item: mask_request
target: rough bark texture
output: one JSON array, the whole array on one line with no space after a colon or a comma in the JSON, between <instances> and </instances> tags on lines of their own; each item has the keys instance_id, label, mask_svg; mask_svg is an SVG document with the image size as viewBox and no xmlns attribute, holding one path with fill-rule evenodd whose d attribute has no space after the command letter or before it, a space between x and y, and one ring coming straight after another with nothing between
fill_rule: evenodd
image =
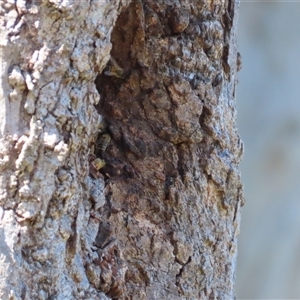
<instances>
[{"instance_id":1,"label":"rough bark texture","mask_svg":"<svg viewBox=\"0 0 300 300\"><path fill-rule=\"evenodd\" d=\"M1 264L0 299L233 299L236 255L236 240L238 232L240 208L243 201L238 165L242 152L242 145L235 126L235 92L237 65L235 36L237 4L230 0L224 2L196 1L106 1L76 2L45 1L38 4L19 1L12 5L8 0L1 3L1 110L1 179L0 183L1 219Z\"/></svg>"}]
</instances>

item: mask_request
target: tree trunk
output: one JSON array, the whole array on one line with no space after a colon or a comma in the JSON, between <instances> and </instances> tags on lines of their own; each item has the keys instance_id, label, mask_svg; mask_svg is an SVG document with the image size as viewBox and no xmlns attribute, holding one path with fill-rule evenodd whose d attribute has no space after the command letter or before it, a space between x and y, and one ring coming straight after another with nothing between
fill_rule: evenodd
<instances>
[{"instance_id":1,"label":"tree trunk","mask_svg":"<svg viewBox=\"0 0 300 300\"><path fill-rule=\"evenodd\" d=\"M0 180L1 222L1 264L0 299L234 299L234 283L240 208L243 202L242 187L238 170L242 149L235 122L236 109L234 96L238 64L235 37L237 14L237 4L231 0L210 2L192 0L172 1L86 1L62 2L55 0L40 3L16 1L14 5L7 0L1 3L1 117Z\"/></svg>"}]
</instances>

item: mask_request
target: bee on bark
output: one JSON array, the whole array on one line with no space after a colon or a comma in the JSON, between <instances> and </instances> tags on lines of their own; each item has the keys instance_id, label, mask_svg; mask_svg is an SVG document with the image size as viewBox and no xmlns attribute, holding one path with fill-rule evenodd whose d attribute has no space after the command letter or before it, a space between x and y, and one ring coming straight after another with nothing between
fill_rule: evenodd
<instances>
[{"instance_id":1,"label":"bee on bark","mask_svg":"<svg viewBox=\"0 0 300 300\"><path fill-rule=\"evenodd\" d=\"M89 173L92 177L96 179L102 177L103 178L102 174L100 174L99 170L105 166L106 164L105 160L98 158L93 154L90 154L89 157Z\"/></svg>"},{"instance_id":2,"label":"bee on bark","mask_svg":"<svg viewBox=\"0 0 300 300\"><path fill-rule=\"evenodd\" d=\"M111 138L109 134L102 134L97 143L97 149L98 149L102 152L104 152L107 148L111 140Z\"/></svg>"},{"instance_id":3,"label":"bee on bark","mask_svg":"<svg viewBox=\"0 0 300 300\"><path fill-rule=\"evenodd\" d=\"M107 76L111 76L124 79L124 70L120 67L116 61L116 60L111 57L110 60L109 66L108 66L106 71L103 73Z\"/></svg>"},{"instance_id":4,"label":"bee on bark","mask_svg":"<svg viewBox=\"0 0 300 300\"><path fill-rule=\"evenodd\" d=\"M93 167L97 170L100 170L102 168L106 165L106 163L103 159L97 158L92 162Z\"/></svg>"},{"instance_id":5,"label":"bee on bark","mask_svg":"<svg viewBox=\"0 0 300 300\"><path fill-rule=\"evenodd\" d=\"M220 84L223 80L222 73L218 73L214 79L212 83L212 86L215 87Z\"/></svg>"},{"instance_id":6,"label":"bee on bark","mask_svg":"<svg viewBox=\"0 0 300 300\"><path fill-rule=\"evenodd\" d=\"M105 125L102 123L98 125L97 131L93 134L91 142L92 153L94 153L95 149L96 147L97 149L97 140L99 136L105 129Z\"/></svg>"}]
</instances>

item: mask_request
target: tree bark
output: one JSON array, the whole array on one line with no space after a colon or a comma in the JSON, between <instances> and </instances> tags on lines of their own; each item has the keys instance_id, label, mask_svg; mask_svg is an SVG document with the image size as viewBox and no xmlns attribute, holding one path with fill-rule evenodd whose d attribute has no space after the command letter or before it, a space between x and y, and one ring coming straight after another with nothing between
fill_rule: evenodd
<instances>
[{"instance_id":1,"label":"tree bark","mask_svg":"<svg viewBox=\"0 0 300 300\"><path fill-rule=\"evenodd\" d=\"M1 98L0 198L1 204L1 272L0 299L234 299L234 283L240 208L243 203L242 188L238 168L243 148L236 127L235 87L238 64L235 36L238 4L230 0L219 2L158 0L69 2L45 1L40 3L16 1L13 5L7 0L1 4Z\"/></svg>"}]
</instances>

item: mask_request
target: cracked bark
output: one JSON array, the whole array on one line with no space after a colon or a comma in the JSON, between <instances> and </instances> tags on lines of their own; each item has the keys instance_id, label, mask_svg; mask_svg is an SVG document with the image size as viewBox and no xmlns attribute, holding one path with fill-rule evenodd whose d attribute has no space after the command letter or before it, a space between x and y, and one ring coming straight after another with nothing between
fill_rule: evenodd
<instances>
[{"instance_id":1,"label":"cracked bark","mask_svg":"<svg viewBox=\"0 0 300 300\"><path fill-rule=\"evenodd\" d=\"M234 96L238 64L235 37L238 5L232 1L217 2L193 1L121 1L67 2L57 1L25 4L17 1L14 5L7 1L1 2L1 119L0 180L1 226L1 272L0 299L233 299L236 256L236 246L240 213L243 198L238 166L242 153L242 145L235 124L236 109Z\"/></svg>"}]
</instances>

